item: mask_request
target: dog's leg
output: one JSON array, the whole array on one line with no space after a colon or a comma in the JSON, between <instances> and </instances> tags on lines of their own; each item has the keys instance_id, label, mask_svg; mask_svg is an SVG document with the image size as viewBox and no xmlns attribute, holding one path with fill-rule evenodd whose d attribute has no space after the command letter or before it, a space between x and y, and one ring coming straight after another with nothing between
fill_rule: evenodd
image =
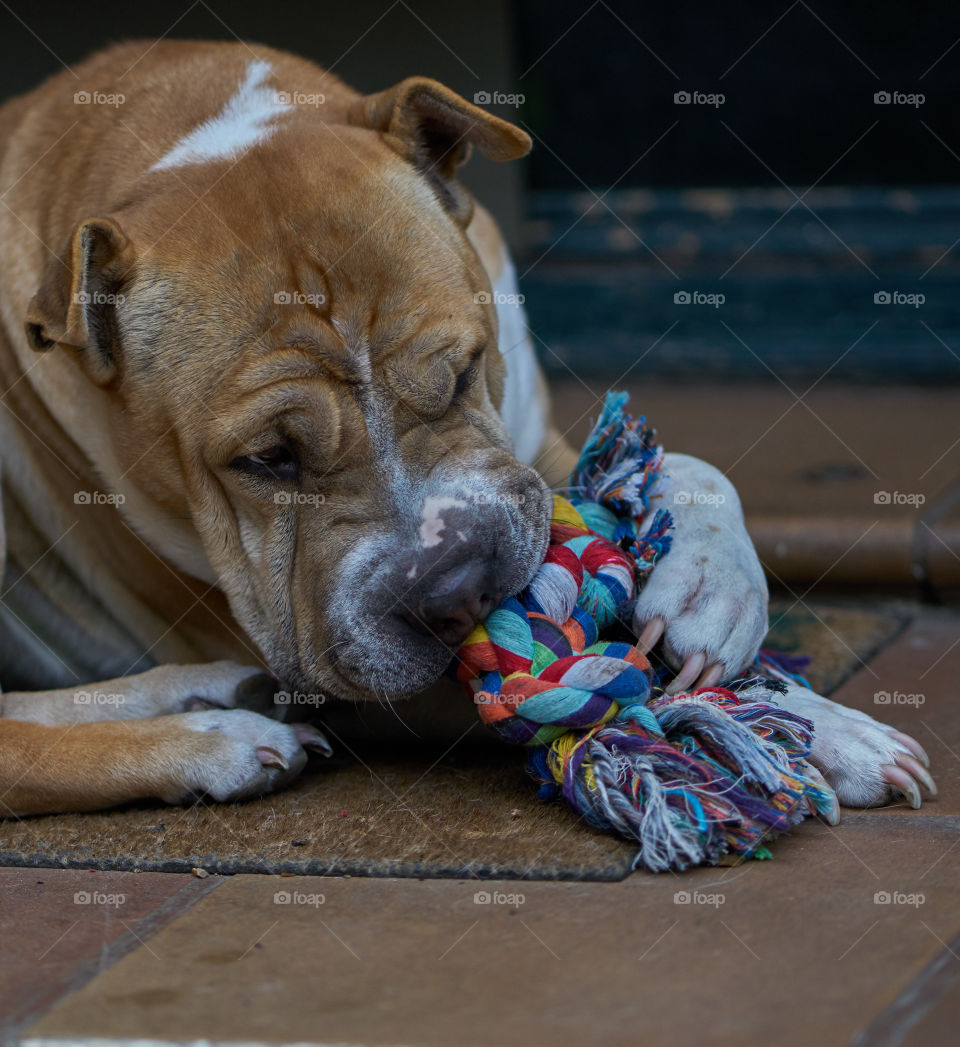
<instances>
[{"instance_id":1,"label":"dog's leg","mask_svg":"<svg viewBox=\"0 0 960 1047\"><path fill-rule=\"evenodd\" d=\"M0 718L0 817L100 809L140 799L155 798L175 805L206 796L221 802L259 795L285 786L302 770L307 758L304 746L330 752L322 734L305 725L285 725L248 711L232 709L195 712L133 722L101 721L54 727Z\"/></svg>"},{"instance_id":2,"label":"dog's leg","mask_svg":"<svg viewBox=\"0 0 960 1047\"><path fill-rule=\"evenodd\" d=\"M822 773L842 804L854 807L870 807L886 803L895 795L902 794L913 808L920 808L922 800L918 785L923 785L931 795L936 795L936 786L927 769L929 759L920 744L910 737L875 720L865 713L843 706L799 685L790 683L786 694L775 699L779 705L812 721L814 725L814 741L809 761Z\"/></svg>"},{"instance_id":3,"label":"dog's leg","mask_svg":"<svg viewBox=\"0 0 960 1047\"><path fill-rule=\"evenodd\" d=\"M664 659L679 673L668 689L673 693L733 678L755 658L768 628L768 592L764 572L746 529L739 500L733 485L717 468L684 454L666 454L664 472L656 486L651 509L665 508L674 520L673 543L667 556L655 566L636 602L632 619L643 649L650 650L662 636Z\"/></svg>"},{"instance_id":4,"label":"dog's leg","mask_svg":"<svg viewBox=\"0 0 960 1047\"><path fill-rule=\"evenodd\" d=\"M42 691L0 693L0 716L50 726L75 724L106 720L133 720L212 708L241 708L267 714L284 710L276 701L281 693L277 681L263 670L226 661L199 665L164 665L138 674L71 688Z\"/></svg>"},{"instance_id":5,"label":"dog's leg","mask_svg":"<svg viewBox=\"0 0 960 1047\"><path fill-rule=\"evenodd\" d=\"M72 688L34 692L0 692L0 817L71 810L92 810L143 798L157 798L175 804L203 794L222 801L265 793L289 783L307 762L306 747L329 753L328 742L313 727L280 723L250 710L275 711L279 685L260 669L226 662L189 666L165 665L139 674ZM2 579L6 552L2 497L0 493L0 575Z\"/></svg>"}]
</instances>

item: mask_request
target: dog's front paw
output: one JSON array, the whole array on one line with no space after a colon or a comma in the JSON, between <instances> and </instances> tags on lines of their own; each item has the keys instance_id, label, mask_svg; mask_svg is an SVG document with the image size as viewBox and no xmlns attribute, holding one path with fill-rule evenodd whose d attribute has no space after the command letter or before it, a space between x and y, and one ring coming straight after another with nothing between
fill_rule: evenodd
<instances>
[{"instance_id":1,"label":"dog's front paw","mask_svg":"<svg viewBox=\"0 0 960 1047\"><path fill-rule=\"evenodd\" d=\"M261 669L228 661L219 661L196 667L160 666L173 675L181 672L182 678L170 680L170 693L177 695L174 711L194 711L221 708L237 708L279 717L283 709L277 705L277 697L281 692L277 679Z\"/></svg>"},{"instance_id":2,"label":"dog's front paw","mask_svg":"<svg viewBox=\"0 0 960 1047\"><path fill-rule=\"evenodd\" d=\"M191 712L175 718L177 727L203 736L196 738L181 734L182 746L172 780L160 797L170 803L188 803L204 796L223 802L261 795L284 787L300 773L307 761L307 748L330 756L332 750L323 734L309 724L283 724L247 710L234 709Z\"/></svg>"},{"instance_id":3,"label":"dog's front paw","mask_svg":"<svg viewBox=\"0 0 960 1047\"><path fill-rule=\"evenodd\" d=\"M812 721L814 725L814 737L809 762L818 768L843 805L855 807L869 807L881 805L901 794L914 809L922 804L921 785L934 797L938 790L928 770L929 760L921 745L911 737L875 720L867 714L838 704L799 686L790 686L786 695L777 699L777 703Z\"/></svg>"},{"instance_id":4,"label":"dog's front paw","mask_svg":"<svg viewBox=\"0 0 960 1047\"><path fill-rule=\"evenodd\" d=\"M634 606L633 623L641 648L648 652L663 636L663 657L678 674L667 690L674 694L694 686L711 686L736 675L755 658L768 628L768 593L764 573L744 528L730 521L716 521L684 529L679 524L672 548L653 570Z\"/></svg>"},{"instance_id":5,"label":"dog's front paw","mask_svg":"<svg viewBox=\"0 0 960 1047\"><path fill-rule=\"evenodd\" d=\"M164 664L138 674L125 677L116 684L123 695L123 701L112 708L110 718L127 719L161 716L201 710L239 708L281 718L286 706L278 703L278 696L283 693L277 680L261 668L240 665L227 659L209 663L183 665Z\"/></svg>"},{"instance_id":6,"label":"dog's front paw","mask_svg":"<svg viewBox=\"0 0 960 1047\"><path fill-rule=\"evenodd\" d=\"M853 710L843 709L841 715L832 715L817 721L815 738L809 761L819 768L843 805L857 807L869 807L881 805L901 794L915 810L922 805L921 785L934 797L937 791L934 781L925 766L926 756L920 746L910 737Z\"/></svg>"}]
</instances>

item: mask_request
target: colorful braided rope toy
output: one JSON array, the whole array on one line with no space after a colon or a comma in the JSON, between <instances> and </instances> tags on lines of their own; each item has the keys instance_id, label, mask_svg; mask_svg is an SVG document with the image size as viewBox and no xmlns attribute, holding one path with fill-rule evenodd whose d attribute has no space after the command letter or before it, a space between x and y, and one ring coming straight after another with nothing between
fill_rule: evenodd
<instances>
[{"instance_id":1,"label":"colorful braided rope toy","mask_svg":"<svg viewBox=\"0 0 960 1047\"><path fill-rule=\"evenodd\" d=\"M764 843L816 812L828 814L834 800L803 764L812 739L812 723L775 705L785 679L796 679L766 651L761 653L750 675L724 685L667 697L647 659L632 643L599 639L616 622L660 557L669 554L671 518L660 508L642 530L664 455L653 431L624 412L627 394L610 393L571 478L572 500L555 495L550 543L543 565L523 593L507 599L470 634L458 653L456 677L469 686L482 720L506 742L528 748L528 770L540 784L541 799L561 798L593 827L620 834L640 846L633 866L662 871L730 860L728 856L769 857Z\"/></svg>"}]
</instances>

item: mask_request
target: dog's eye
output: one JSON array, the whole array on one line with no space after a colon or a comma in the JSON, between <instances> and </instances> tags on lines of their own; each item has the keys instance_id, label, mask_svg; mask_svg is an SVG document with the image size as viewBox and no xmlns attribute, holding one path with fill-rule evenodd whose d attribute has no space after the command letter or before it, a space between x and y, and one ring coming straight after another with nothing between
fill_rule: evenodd
<instances>
[{"instance_id":1,"label":"dog's eye","mask_svg":"<svg viewBox=\"0 0 960 1047\"><path fill-rule=\"evenodd\" d=\"M298 478L299 470L298 460L292 448L279 444L254 454L239 456L231 462L231 467L248 473L267 478L284 481L294 481Z\"/></svg>"}]
</instances>

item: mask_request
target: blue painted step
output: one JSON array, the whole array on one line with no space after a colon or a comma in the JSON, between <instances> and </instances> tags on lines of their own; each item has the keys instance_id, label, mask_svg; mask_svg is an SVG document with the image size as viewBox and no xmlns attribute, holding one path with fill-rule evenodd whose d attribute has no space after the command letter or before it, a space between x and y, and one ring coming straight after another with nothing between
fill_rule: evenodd
<instances>
[{"instance_id":1,"label":"blue painted step","mask_svg":"<svg viewBox=\"0 0 960 1047\"><path fill-rule=\"evenodd\" d=\"M786 379L814 381L825 373L852 381L960 382L960 190L941 188L907 189L815 189L799 202L785 190L624 191L606 196L610 210L588 193L534 193L528 246L518 263L530 321L548 372L614 380L624 373L772 378L771 371Z\"/></svg>"}]
</instances>

